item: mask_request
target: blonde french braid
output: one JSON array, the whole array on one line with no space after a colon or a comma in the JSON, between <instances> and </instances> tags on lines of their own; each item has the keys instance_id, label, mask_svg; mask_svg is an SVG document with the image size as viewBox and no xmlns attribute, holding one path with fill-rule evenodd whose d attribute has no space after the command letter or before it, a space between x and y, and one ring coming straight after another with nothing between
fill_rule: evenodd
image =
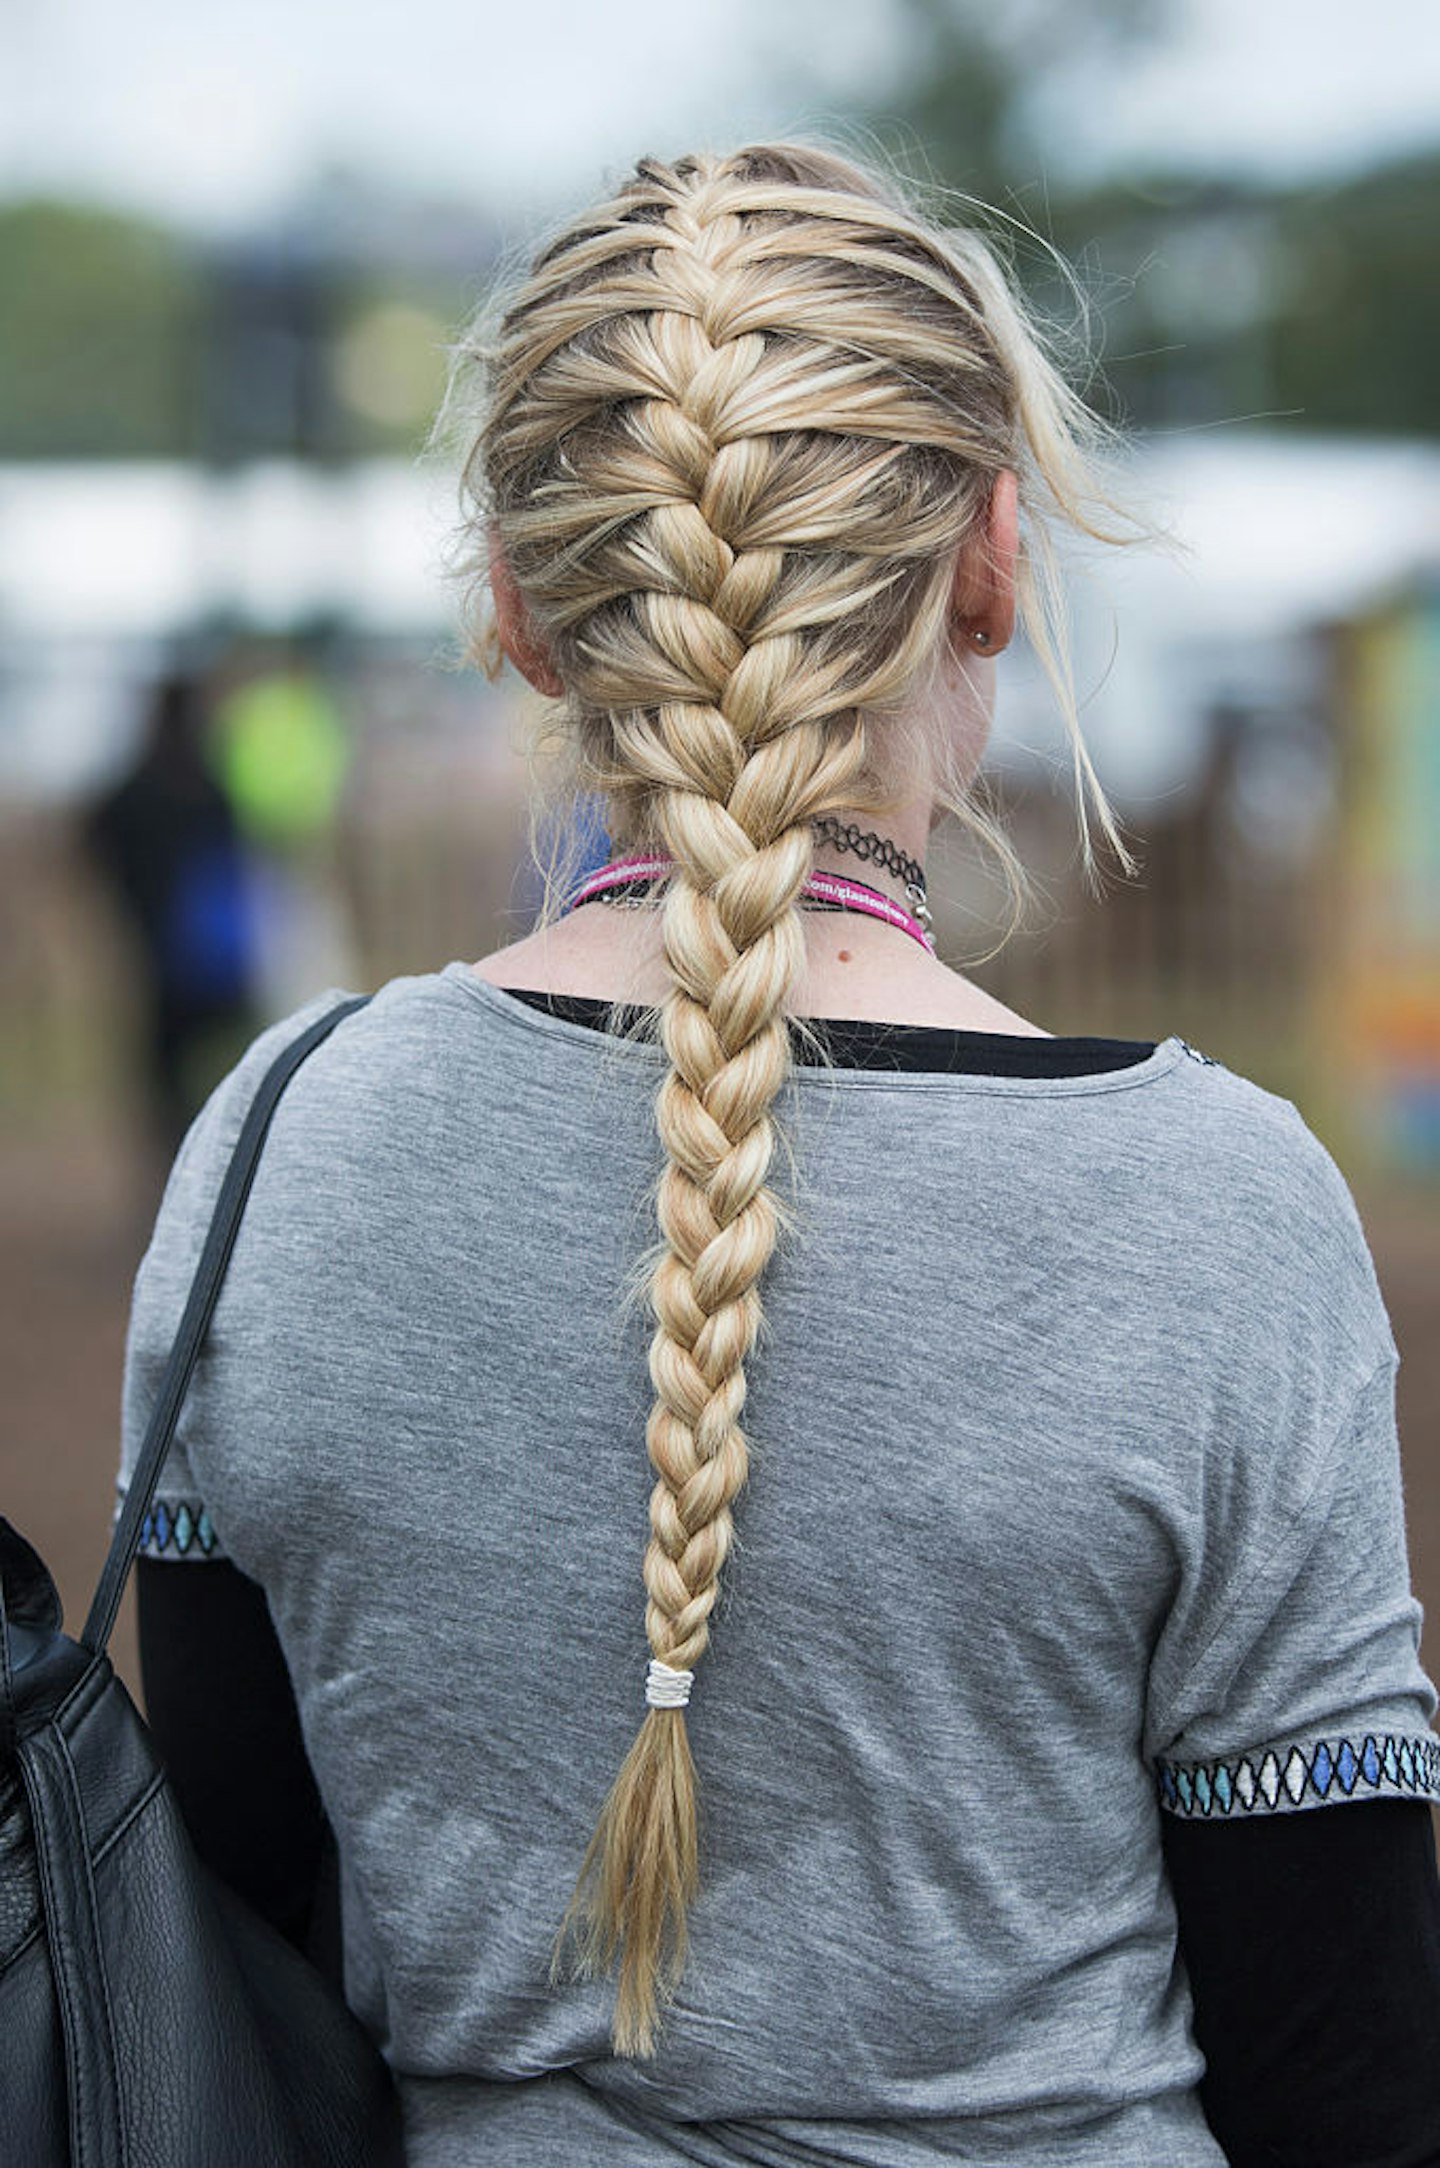
<instances>
[{"instance_id":1,"label":"blonde french braid","mask_svg":"<svg viewBox=\"0 0 1440 2168\"><path fill-rule=\"evenodd\" d=\"M672 853L662 938L674 985L657 1018L669 1065L654 1106L666 1162L656 1196L661 1245L650 1285L652 1406L645 1437L655 1475L644 1569L650 1651L671 1671L692 1672L704 1655L746 1465L746 1367L762 1321L761 1281L782 1217L768 1180L777 1139L771 1110L792 1062L786 1004L806 954L798 899L812 863L814 820L884 802L871 740L943 643L955 559L1002 467L1013 467L1085 525L1072 398L1038 353L994 265L978 246L947 245L834 155L783 145L669 165L646 160L616 199L574 222L543 251L481 361L487 404L466 475L565 687L585 779L609 793L613 832ZM653 2052L663 1997L685 1961L687 1911L698 1885L695 1778L682 1706L651 1706L603 1808L566 1919L586 1968L620 1967L613 2043L621 2055Z\"/></svg>"}]
</instances>

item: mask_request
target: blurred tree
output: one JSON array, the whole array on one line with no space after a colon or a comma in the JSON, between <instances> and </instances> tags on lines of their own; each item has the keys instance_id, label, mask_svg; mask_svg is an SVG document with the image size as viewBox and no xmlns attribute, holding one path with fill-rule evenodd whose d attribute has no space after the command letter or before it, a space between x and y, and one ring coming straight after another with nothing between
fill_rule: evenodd
<instances>
[{"instance_id":1,"label":"blurred tree","mask_svg":"<svg viewBox=\"0 0 1440 2168\"><path fill-rule=\"evenodd\" d=\"M1393 433L1440 434L1440 379L1434 360L1440 346L1440 153L1393 163L1334 187L1299 191L1278 205L1281 260L1287 273L1270 329L1274 387L1281 404L1302 407L1308 425Z\"/></svg>"},{"instance_id":2,"label":"blurred tree","mask_svg":"<svg viewBox=\"0 0 1440 2168\"><path fill-rule=\"evenodd\" d=\"M1050 238L1076 268L1095 307L1105 386L1098 402L1116 418L1153 430L1279 414L1289 406L1275 377L1272 331L1292 274L1278 212L1284 200L1236 183L1204 176L1177 179L1154 177L1116 180L1099 189L1051 200ZM1053 303L1059 279L1040 280L1041 299Z\"/></svg>"},{"instance_id":3,"label":"blurred tree","mask_svg":"<svg viewBox=\"0 0 1440 2168\"><path fill-rule=\"evenodd\" d=\"M233 463L266 456L340 458L420 446L443 384L445 341L472 306L497 249L496 233L483 213L468 205L411 198L348 172L324 173L276 225L243 237L202 244L140 217L50 200L0 203L0 458L190 457Z\"/></svg>"},{"instance_id":4,"label":"blurred tree","mask_svg":"<svg viewBox=\"0 0 1440 2168\"><path fill-rule=\"evenodd\" d=\"M1433 236L1440 227L1440 152L1317 185L1271 189L1220 175L1119 175L1083 188L1046 154L1044 92L1076 67L1102 65L1164 28L1173 0L1014 0L1002 10L969 0L892 0L898 74L877 86L868 129L903 169L997 205L1016 270L1049 320L1065 326L1076 304L1049 248L1074 265L1094 315L1085 336L1104 373L1084 387L1100 409L1148 429L1281 416L1302 428L1440 434L1440 381L1429 361L1440 339L1440 289ZM195 456L237 461L273 454L335 458L417 449L441 387L445 337L468 313L495 257L496 237L482 210L405 195L351 170L324 171L275 229L209 249L141 219L53 201L0 204L0 458ZM1006 215L1040 234L1041 246L1003 222Z\"/></svg>"},{"instance_id":5,"label":"blurred tree","mask_svg":"<svg viewBox=\"0 0 1440 2168\"><path fill-rule=\"evenodd\" d=\"M195 257L179 237L153 224L98 209L32 199L0 207L0 457L39 458L178 455L192 448L196 403L197 328L201 289Z\"/></svg>"},{"instance_id":6,"label":"blurred tree","mask_svg":"<svg viewBox=\"0 0 1440 2168\"><path fill-rule=\"evenodd\" d=\"M1440 228L1440 154L1408 158L1319 185L1264 187L1218 174L1121 174L1095 187L1068 182L1046 151L1043 93L1073 69L1122 55L1162 31L1174 9L1167 0L1022 0L999 10L971 0L892 0L902 74L879 91L869 128L903 168L992 204L1003 214L997 237L1044 316L1063 327L1077 316L1075 296L1048 250L1005 225L1006 216L1030 227L1074 268L1093 315L1086 336L1104 374L1083 387L1101 409L1138 427L1164 428L1247 419L1285 419L1305 428L1420 435L1440 433L1440 382L1430 362L1440 336L1440 289L1434 235Z\"/></svg>"},{"instance_id":7,"label":"blurred tree","mask_svg":"<svg viewBox=\"0 0 1440 2168\"><path fill-rule=\"evenodd\" d=\"M978 0L890 0L897 27L894 49L903 56L901 79L885 90L885 112L870 117L874 131L904 166L917 139L926 172L997 206L1035 180L1037 163L1030 128L1030 105L1040 87L1068 68L1132 47L1158 34L1173 12L1171 0L1010 0L1002 9Z\"/></svg>"},{"instance_id":8,"label":"blurred tree","mask_svg":"<svg viewBox=\"0 0 1440 2168\"><path fill-rule=\"evenodd\" d=\"M1440 339L1440 278L1433 236L1440 227L1440 155L1429 154L1322 185L1277 190L1204 177L1116 181L1103 190L1051 200L1050 234L1066 257L1080 266L1104 324L1103 366L1111 405L1138 426L1165 428L1256 417L1291 422L1304 429L1418 436L1440 434L1440 387L1431 358Z\"/></svg>"}]
</instances>

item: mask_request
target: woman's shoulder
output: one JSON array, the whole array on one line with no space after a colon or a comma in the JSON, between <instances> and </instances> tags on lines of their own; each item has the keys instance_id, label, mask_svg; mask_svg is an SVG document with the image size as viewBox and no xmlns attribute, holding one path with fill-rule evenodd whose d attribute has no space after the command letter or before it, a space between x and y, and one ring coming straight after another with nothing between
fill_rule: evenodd
<instances>
[{"instance_id":1,"label":"woman's shoulder","mask_svg":"<svg viewBox=\"0 0 1440 2168\"><path fill-rule=\"evenodd\" d=\"M1201 1253L1230 1275L1239 1267L1255 1315L1271 1311L1279 1331L1297 1311L1324 1337L1351 1344L1357 1360L1374 1362L1395 1345L1356 1195L1332 1151L1295 1101L1180 1040L1185 1055L1176 1076L1191 1087L1183 1096L1183 1114L1165 1138L1171 1158L1165 1175Z\"/></svg>"},{"instance_id":2,"label":"woman's shoulder","mask_svg":"<svg viewBox=\"0 0 1440 2168\"><path fill-rule=\"evenodd\" d=\"M291 1076L276 1110L261 1160L261 1173L278 1158L309 1155L320 1175L316 1154L345 1156L394 1123L404 1081L431 1076L448 1031L453 1035L454 996L441 973L393 978L358 1005L355 990L332 985L262 1029L210 1093L187 1132L171 1167L143 1271L162 1250L168 1263L184 1266L188 1251L195 1254L248 1113L269 1070L283 1051L335 1008L351 1008Z\"/></svg>"},{"instance_id":3,"label":"woman's shoulder","mask_svg":"<svg viewBox=\"0 0 1440 2168\"><path fill-rule=\"evenodd\" d=\"M396 976L369 994L331 985L261 1030L212 1092L182 1145L181 1156L237 1137L246 1111L271 1065L284 1050L332 1010L350 1008L334 1029L308 1056L287 1087L281 1105L284 1110L346 1089L358 1100L375 1091L389 1069L406 1066L453 1034L456 1005L451 971Z\"/></svg>"}]
</instances>

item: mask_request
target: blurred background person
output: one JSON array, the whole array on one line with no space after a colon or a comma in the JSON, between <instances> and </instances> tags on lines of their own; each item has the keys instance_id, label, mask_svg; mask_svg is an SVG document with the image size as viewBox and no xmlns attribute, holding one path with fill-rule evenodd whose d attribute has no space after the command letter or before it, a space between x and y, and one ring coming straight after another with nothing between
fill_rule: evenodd
<instances>
[{"instance_id":1,"label":"blurred background person","mask_svg":"<svg viewBox=\"0 0 1440 2168\"><path fill-rule=\"evenodd\" d=\"M177 670L156 683L145 733L133 764L95 802L83 819L83 834L132 936L142 1019L141 1047L146 1095L156 1157L163 1173L200 1106L257 1026L255 930L244 847L231 801L207 759L205 688L198 676Z\"/></svg>"},{"instance_id":2,"label":"blurred background person","mask_svg":"<svg viewBox=\"0 0 1440 2168\"><path fill-rule=\"evenodd\" d=\"M257 985L266 1015L284 1014L317 985L336 982L354 970L330 850L352 753L340 706L323 672L323 645L313 637L247 645L229 666L230 685L217 698L214 723L214 761L250 855Z\"/></svg>"}]
</instances>

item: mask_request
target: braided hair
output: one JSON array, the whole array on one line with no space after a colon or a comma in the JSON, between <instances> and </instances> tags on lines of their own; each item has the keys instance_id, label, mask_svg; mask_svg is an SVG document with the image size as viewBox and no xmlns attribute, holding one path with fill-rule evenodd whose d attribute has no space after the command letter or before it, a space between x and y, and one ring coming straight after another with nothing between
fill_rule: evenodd
<instances>
[{"instance_id":1,"label":"braided hair","mask_svg":"<svg viewBox=\"0 0 1440 2168\"><path fill-rule=\"evenodd\" d=\"M498 549L561 689L579 777L607 795L612 836L674 857L663 903L663 948L674 986L653 1017L669 1063L654 1104L665 1167L658 1186L647 1448L655 1473L643 1570L652 1657L686 1671L703 1660L746 1467L746 1370L762 1321L761 1282L784 1218L768 1180L778 1137L771 1112L792 1060L786 1005L806 953L798 898L813 864L814 821L887 804L872 744L944 645L956 553L982 522L997 473L1016 471L1032 530L1018 573L1019 606L1043 658L1057 654L1047 615L1042 511L1119 541L1079 448L1088 417L1040 349L995 260L972 234L939 235L859 168L827 151L784 144L640 165L613 197L570 222L541 251L490 338L462 342L458 368L481 377L479 421L465 466L475 588ZM696 1782L682 1707L650 1707L604 1805L564 1925L584 1971L619 1969L613 2044L624 2056L653 2053L661 2004L685 1960L687 1911L698 1885ZM1067 720L1113 847L1129 866L1065 694Z\"/></svg>"}]
</instances>

